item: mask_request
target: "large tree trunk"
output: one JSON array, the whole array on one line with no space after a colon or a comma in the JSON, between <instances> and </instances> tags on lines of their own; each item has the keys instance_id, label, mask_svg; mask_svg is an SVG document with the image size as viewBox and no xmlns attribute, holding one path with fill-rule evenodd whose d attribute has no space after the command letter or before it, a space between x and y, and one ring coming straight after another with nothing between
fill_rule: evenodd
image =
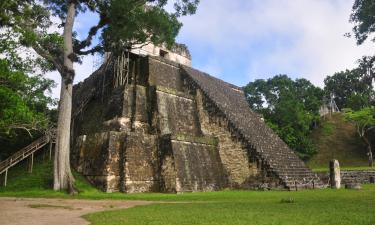
<instances>
[{"instance_id":1,"label":"large tree trunk","mask_svg":"<svg viewBox=\"0 0 375 225\"><path fill-rule=\"evenodd\" d=\"M61 82L61 88L58 119L56 146L54 164L54 190L67 190L71 193L75 191L74 186L74 178L71 172L70 165L70 128L71 122L72 100L72 90L74 75L73 62L72 58L73 54L72 37L72 30L74 22L76 7L74 0L68 0L67 3L68 6L67 17L65 22L63 38L64 36L64 65Z\"/></svg>"},{"instance_id":2,"label":"large tree trunk","mask_svg":"<svg viewBox=\"0 0 375 225\"><path fill-rule=\"evenodd\" d=\"M368 151L367 153L368 157L369 167L372 167L373 165L373 158L372 149L371 142L368 140L367 135L366 133L363 137L364 140L367 145L367 151Z\"/></svg>"},{"instance_id":3,"label":"large tree trunk","mask_svg":"<svg viewBox=\"0 0 375 225\"><path fill-rule=\"evenodd\" d=\"M369 166L372 167L373 167L373 157L371 149L371 147L369 147Z\"/></svg>"},{"instance_id":4,"label":"large tree trunk","mask_svg":"<svg viewBox=\"0 0 375 225\"><path fill-rule=\"evenodd\" d=\"M369 167L373 167L373 156L372 152L371 145L368 145L368 155L369 163Z\"/></svg>"}]
</instances>

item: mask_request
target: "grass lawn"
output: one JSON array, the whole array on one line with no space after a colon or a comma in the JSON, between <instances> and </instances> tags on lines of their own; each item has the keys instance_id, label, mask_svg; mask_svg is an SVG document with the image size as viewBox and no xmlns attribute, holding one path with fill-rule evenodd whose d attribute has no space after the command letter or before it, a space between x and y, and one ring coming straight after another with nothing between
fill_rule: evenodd
<instances>
[{"instance_id":1,"label":"grass lawn","mask_svg":"<svg viewBox=\"0 0 375 225\"><path fill-rule=\"evenodd\" d=\"M333 190L329 189L321 190L308 190L295 192L281 191L226 191L199 193L169 194L155 193L141 194L103 193L90 186L84 179L76 174L77 182L77 187L80 191L78 195L72 196L62 192L55 192L50 190L52 183L52 162L37 163L32 174L26 173L26 164L10 169L9 174L8 187L0 187L0 196L63 198L108 199L129 200L147 200L156 201L155 205L139 206L129 209L101 212L83 216L94 225L129 224L133 225L150 224L156 225L181 224L216 224L252 224L256 225L269 224L282 224L289 225L298 224L307 225L311 224L348 225L375 225L375 185L364 185L362 190ZM38 205L35 207L43 207Z\"/></svg>"},{"instance_id":2,"label":"grass lawn","mask_svg":"<svg viewBox=\"0 0 375 225\"><path fill-rule=\"evenodd\" d=\"M157 225L180 224L207 224L252 224L256 225L267 224L283 224L287 225L298 224L308 225L311 224L321 225L325 224L334 225L361 225L375 225L375 185L369 186L360 191L348 190L312 190L296 192L277 192L271 191L267 192L247 191L228 191L209 193L193 193L189 194L175 195L175 200L193 201L189 203L166 203L143 206L122 210L102 212L87 215L83 216L94 225L107 225L122 224L141 225L152 224Z\"/></svg>"},{"instance_id":3,"label":"grass lawn","mask_svg":"<svg viewBox=\"0 0 375 225\"><path fill-rule=\"evenodd\" d=\"M341 167L340 170L348 171L349 170L356 170L354 171L361 170L375 170L375 167L367 167L363 166L365 167ZM321 168L313 168L311 169L315 172L329 172L329 168L327 167L323 167Z\"/></svg>"}]
</instances>

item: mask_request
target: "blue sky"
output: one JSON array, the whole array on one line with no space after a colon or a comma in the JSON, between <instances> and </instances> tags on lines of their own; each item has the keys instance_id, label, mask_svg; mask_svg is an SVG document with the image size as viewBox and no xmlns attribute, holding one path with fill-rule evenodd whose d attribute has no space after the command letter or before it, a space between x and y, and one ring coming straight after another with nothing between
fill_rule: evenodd
<instances>
[{"instance_id":1,"label":"blue sky","mask_svg":"<svg viewBox=\"0 0 375 225\"><path fill-rule=\"evenodd\" d=\"M368 41L361 46L357 46L354 39L350 39L343 36L346 32L350 32L353 25L348 22L353 0L233 0L201 0L197 13L191 16L182 18L183 27L176 41L186 44L190 50L194 67L233 84L242 86L255 79L265 79L278 74L286 74L293 78L306 78L318 86L322 86L325 77L341 70L353 68L357 59L364 55L375 54L375 44ZM75 29L82 38L89 28L97 21L97 16L90 14L77 16ZM93 57L87 57L82 65L76 65L76 83L89 76L95 68ZM59 89L55 88L53 95L58 97ZM54 78L59 77L54 73L48 75Z\"/></svg>"}]
</instances>

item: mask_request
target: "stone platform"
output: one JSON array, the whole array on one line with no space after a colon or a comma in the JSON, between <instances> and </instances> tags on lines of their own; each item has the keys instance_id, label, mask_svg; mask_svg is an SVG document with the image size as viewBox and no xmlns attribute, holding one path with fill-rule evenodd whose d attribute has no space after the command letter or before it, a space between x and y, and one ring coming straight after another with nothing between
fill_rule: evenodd
<instances>
[{"instance_id":1,"label":"stone platform","mask_svg":"<svg viewBox=\"0 0 375 225\"><path fill-rule=\"evenodd\" d=\"M312 188L321 186L320 181L271 129L267 127L258 115L251 111L247 104L243 91L238 87L224 82L187 66L183 66L159 57L145 57L131 55L128 83L117 83L118 76L109 69L102 67L87 79L74 87L74 109L80 109L84 103L88 102L73 120L73 139L72 162L74 167L96 186L107 192L121 191L126 193L143 192L178 192L211 191L226 188L284 188L292 190L302 188Z\"/></svg>"}]
</instances>

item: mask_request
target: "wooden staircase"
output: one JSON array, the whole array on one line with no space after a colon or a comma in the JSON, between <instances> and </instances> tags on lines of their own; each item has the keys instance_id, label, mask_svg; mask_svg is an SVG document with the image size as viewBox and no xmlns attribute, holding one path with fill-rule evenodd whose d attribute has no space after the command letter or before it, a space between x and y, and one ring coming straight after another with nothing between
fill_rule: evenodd
<instances>
[{"instance_id":1,"label":"wooden staircase","mask_svg":"<svg viewBox=\"0 0 375 225\"><path fill-rule=\"evenodd\" d=\"M7 184L8 170L12 167L16 165L25 159L30 157L30 164L29 171L32 172L34 153L41 149L50 142L49 151L49 157L51 160L52 154L52 145L55 141L55 133L56 132L52 131L50 132L36 140L27 146L18 151L8 158L0 163L0 175L4 173L5 173L4 182L4 186L8 185Z\"/></svg>"}]
</instances>

